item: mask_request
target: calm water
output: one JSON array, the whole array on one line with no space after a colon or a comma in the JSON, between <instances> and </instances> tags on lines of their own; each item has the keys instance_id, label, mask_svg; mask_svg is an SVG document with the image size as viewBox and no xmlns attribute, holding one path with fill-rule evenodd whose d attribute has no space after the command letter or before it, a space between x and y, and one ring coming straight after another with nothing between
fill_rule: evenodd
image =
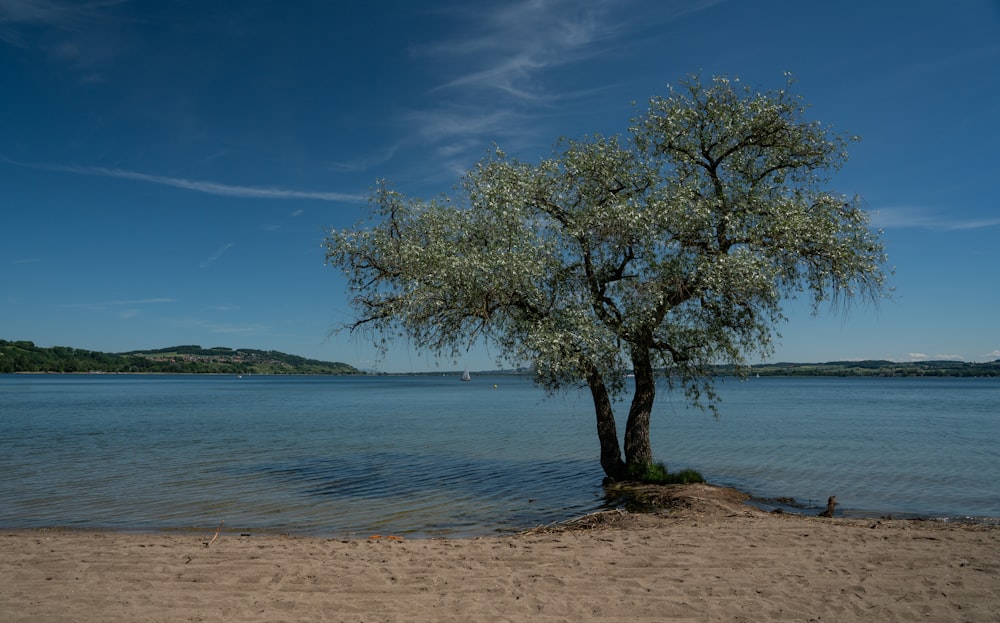
<instances>
[{"instance_id":1,"label":"calm water","mask_svg":"<svg viewBox=\"0 0 1000 623\"><path fill-rule=\"evenodd\" d=\"M573 517L599 508L604 503L592 409L588 392L547 397L523 377L480 377L463 384L454 377L297 377L0 375L0 528L58 526L146 531L169 529L213 530L222 519L232 529L338 536L383 534L464 536L519 529ZM845 514L1000 519L1000 381L993 379L762 379L721 382L721 417L685 408L681 399L661 392L653 422L654 453L673 470L693 466L715 484L733 485L760 497L792 497L809 507L823 506L828 495L836 495Z\"/></svg>"}]
</instances>

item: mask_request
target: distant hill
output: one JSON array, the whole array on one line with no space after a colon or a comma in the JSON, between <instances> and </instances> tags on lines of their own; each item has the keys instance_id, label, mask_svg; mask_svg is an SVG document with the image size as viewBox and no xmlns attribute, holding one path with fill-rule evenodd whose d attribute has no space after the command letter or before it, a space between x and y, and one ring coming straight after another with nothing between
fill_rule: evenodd
<instances>
[{"instance_id":1,"label":"distant hill","mask_svg":"<svg viewBox=\"0 0 1000 623\"><path fill-rule=\"evenodd\" d=\"M197 345L186 345L152 350L134 351L122 353L106 353L61 346L51 347L38 347L33 342L0 340L0 373L39 372L168 373L263 374L320 374L341 375L362 374L359 370L345 363L314 360L280 352L249 349L233 349L226 347L203 348Z\"/></svg>"},{"instance_id":2,"label":"distant hill","mask_svg":"<svg viewBox=\"0 0 1000 623\"><path fill-rule=\"evenodd\" d=\"M812 377L816 376L835 377L1000 377L1000 359L990 362L966 362L950 360L943 360L915 362L895 362L883 360L838 361L822 363L794 363L786 362L750 365L744 370L749 376ZM515 375L532 375L532 370L524 368L513 370L498 370L474 372L477 376L502 374ZM712 368L712 376L733 376L736 372L731 365L719 365ZM441 372L423 373L437 375Z\"/></svg>"},{"instance_id":3,"label":"distant hill","mask_svg":"<svg viewBox=\"0 0 1000 623\"><path fill-rule=\"evenodd\" d=\"M770 376L830 376L843 377L866 376L891 377L1000 377L1000 360L989 362L967 362L946 360L913 362L895 362L883 360L864 360L862 361L840 361L810 364L794 363L784 363L764 364L751 366L751 375ZM720 367L720 373L732 372L732 368Z\"/></svg>"},{"instance_id":4,"label":"distant hill","mask_svg":"<svg viewBox=\"0 0 1000 623\"><path fill-rule=\"evenodd\" d=\"M0 340L0 373L35 372L174 373L355 375L364 373L346 363L314 360L275 351L221 347L203 348L198 345L182 345L159 349L112 353L85 350L62 346L38 347L33 342ZM885 377L1000 377L1000 359L991 362L973 363L957 361L894 362L885 360L841 361L822 363L778 363L750 366L750 376L819 376L842 377L872 376ZM714 372L720 376L732 374L733 368L719 365ZM517 370L509 374L531 374L529 370Z\"/></svg>"}]
</instances>

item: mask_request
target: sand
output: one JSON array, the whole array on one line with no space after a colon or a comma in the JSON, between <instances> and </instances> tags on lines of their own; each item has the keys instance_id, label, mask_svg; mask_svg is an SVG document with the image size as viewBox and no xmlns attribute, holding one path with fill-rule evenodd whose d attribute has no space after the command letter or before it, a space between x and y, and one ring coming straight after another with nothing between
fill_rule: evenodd
<instances>
[{"instance_id":1,"label":"sand","mask_svg":"<svg viewBox=\"0 0 1000 623\"><path fill-rule=\"evenodd\" d=\"M766 513L740 504L733 491L700 485L683 488L669 512L636 514L613 511L516 535L451 540L380 538L347 540L275 535L212 534L140 534L37 530L0 532L0 621L776 621L1000 621L1000 527L920 521L826 519Z\"/></svg>"}]
</instances>

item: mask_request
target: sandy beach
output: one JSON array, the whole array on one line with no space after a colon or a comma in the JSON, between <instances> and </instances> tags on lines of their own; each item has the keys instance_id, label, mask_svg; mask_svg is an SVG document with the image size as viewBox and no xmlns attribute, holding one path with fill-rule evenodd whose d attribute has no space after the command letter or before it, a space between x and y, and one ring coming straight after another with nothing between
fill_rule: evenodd
<instances>
[{"instance_id":1,"label":"sandy beach","mask_svg":"<svg viewBox=\"0 0 1000 623\"><path fill-rule=\"evenodd\" d=\"M919 521L830 519L766 513L743 505L734 491L694 484L678 491L669 511L646 515L611 511L514 535L465 539L408 540L387 534L352 540L230 533L137 534L46 530L8 531L0 534L0 621L665 621L1000 621L1000 527Z\"/></svg>"}]
</instances>

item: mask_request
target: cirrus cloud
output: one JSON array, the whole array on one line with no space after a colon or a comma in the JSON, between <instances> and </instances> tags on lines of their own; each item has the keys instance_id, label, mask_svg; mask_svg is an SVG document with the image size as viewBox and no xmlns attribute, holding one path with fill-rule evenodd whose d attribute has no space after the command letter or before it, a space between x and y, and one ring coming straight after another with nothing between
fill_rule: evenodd
<instances>
[{"instance_id":1,"label":"cirrus cloud","mask_svg":"<svg viewBox=\"0 0 1000 623\"><path fill-rule=\"evenodd\" d=\"M136 181L168 186L207 194L255 199L278 199L311 200L338 202L356 202L364 200L364 196L359 194L327 191L308 191L275 187L269 187L234 185L215 182L151 174L117 168L20 162L0 155L0 161L28 168Z\"/></svg>"}]
</instances>

